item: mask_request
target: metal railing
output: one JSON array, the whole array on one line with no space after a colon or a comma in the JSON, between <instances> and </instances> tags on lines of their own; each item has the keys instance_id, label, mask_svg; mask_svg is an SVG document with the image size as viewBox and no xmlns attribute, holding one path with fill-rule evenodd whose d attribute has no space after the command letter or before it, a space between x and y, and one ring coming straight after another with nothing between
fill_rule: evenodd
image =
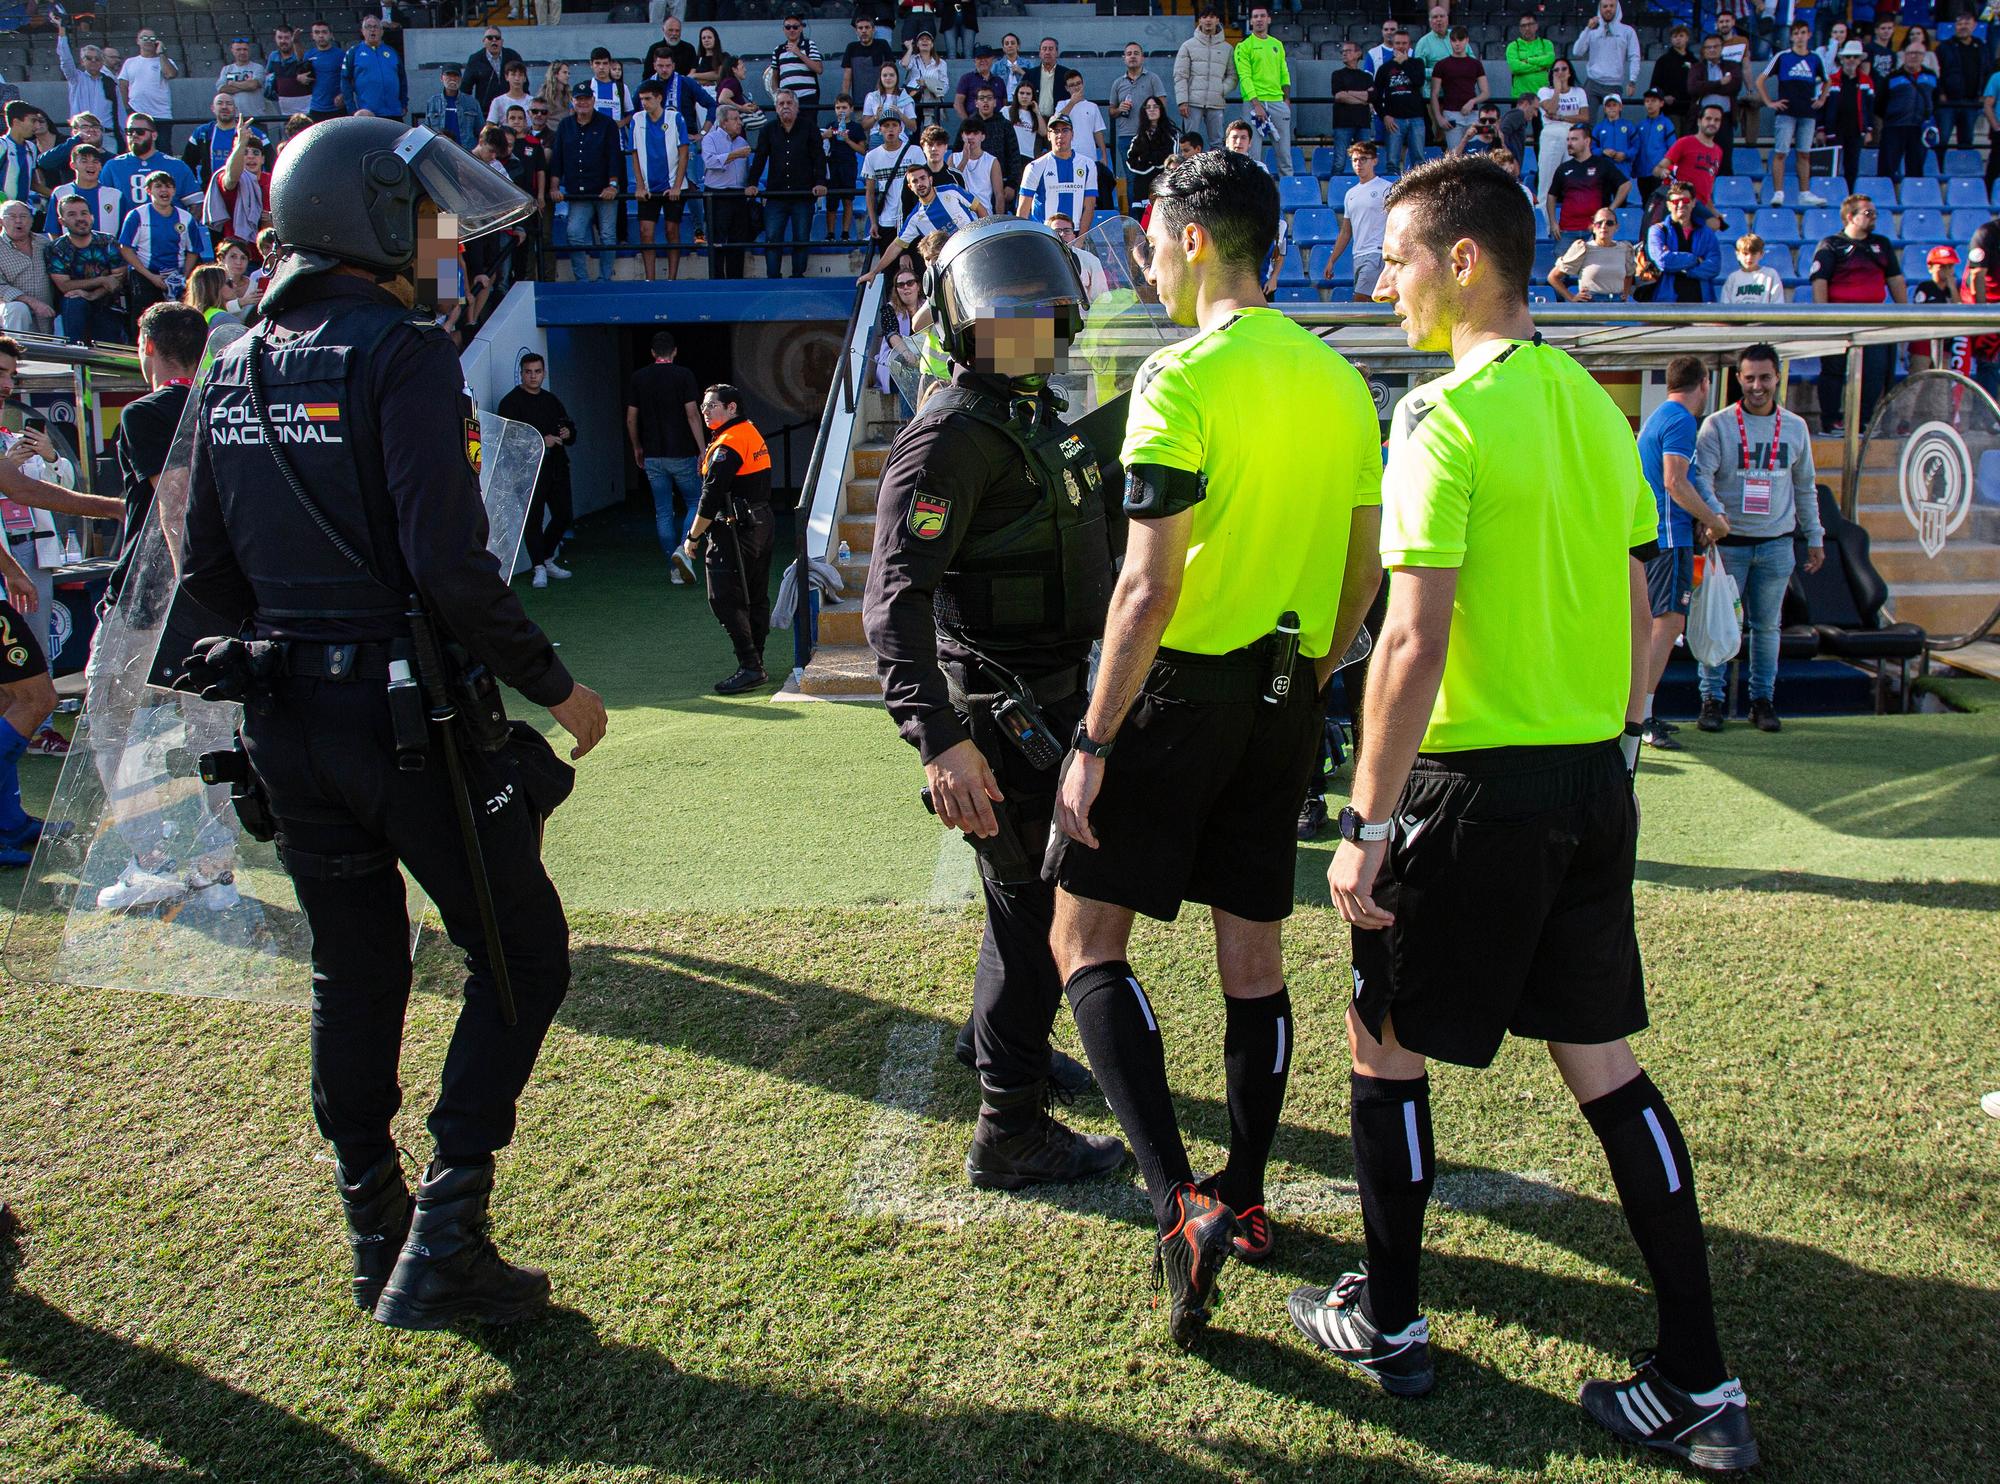
<instances>
[{"instance_id":1,"label":"metal railing","mask_svg":"<svg viewBox=\"0 0 2000 1484\"><path fill-rule=\"evenodd\" d=\"M817 647L816 606L813 595L811 564L829 545L844 495L844 471L853 442L853 431L865 386L867 337L873 334L885 281L880 276L866 284L857 284L834 377L819 424L795 515L794 602L794 668L790 684L797 689ZM831 466L835 477L826 477Z\"/></svg>"}]
</instances>

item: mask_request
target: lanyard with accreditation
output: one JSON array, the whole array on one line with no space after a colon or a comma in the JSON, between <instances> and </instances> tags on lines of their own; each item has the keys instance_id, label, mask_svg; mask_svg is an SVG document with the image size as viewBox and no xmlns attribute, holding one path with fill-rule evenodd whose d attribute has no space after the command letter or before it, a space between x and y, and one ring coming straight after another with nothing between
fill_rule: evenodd
<instances>
[{"instance_id":1,"label":"lanyard with accreditation","mask_svg":"<svg viewBox=\"0 0 2000 1484\"><path fill-rule=\"evenodd\" d=\"M1747 436L1747 427L1740 402L1735 410L1741 450L1741 467L1743 471L1743 492L1742 511L1746 516L1771 514L1781 423L1774 409L1772 435L1762 467L1753 471L1751 451Z\"/></svg>"}]
</instances>

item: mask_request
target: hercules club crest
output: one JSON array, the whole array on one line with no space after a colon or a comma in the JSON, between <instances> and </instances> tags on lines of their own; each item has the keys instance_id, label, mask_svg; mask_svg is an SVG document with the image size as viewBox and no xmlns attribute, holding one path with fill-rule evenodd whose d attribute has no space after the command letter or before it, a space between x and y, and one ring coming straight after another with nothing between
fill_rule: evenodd
<instances>
[{"instance_id":1,"label":"hercules club crest","mask_svg":"<svg viewBox=\"0 0 2000 1484\"><path fill-rule=\"evenodd\" d=\"M1937 558L1950 536L1966 521L1971 509L1975 473L1970 453L1958 430L1942 421L1929 421L1914 430L1904 446L1899 469L1899 497L1906 515L1916 530L1927 558Z\"/></svg>"}]
</instances>

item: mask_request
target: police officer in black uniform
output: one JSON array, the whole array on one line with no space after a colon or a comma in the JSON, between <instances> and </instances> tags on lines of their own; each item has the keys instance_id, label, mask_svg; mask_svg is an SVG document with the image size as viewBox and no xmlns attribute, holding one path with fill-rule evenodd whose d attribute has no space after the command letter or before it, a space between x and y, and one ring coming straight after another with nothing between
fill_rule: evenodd
<instances>
[{"instance_id":1,"label":"police officer in black uniform","mask_svg":"<svg viewBox=\"0 0 2000 1484\"><path fill-rule=\"evenodd\" d=\"M318 124L282 155L271 188L281 255L256 329L219 353L201 394L179 591L237 630L240 642L200 646L187 683L244 694L243 753L275 819L277 845L313 931L312 1099L318 1128L333 1143L354 1258L353 1298L387 1324L430 1329L461 1319L516 1320L547 1302L547 1275L505 1263L487 1235L494 1154L512 1140L517 1102L569 980L567 922L539 858L543 817L567 789L569 770L524 726L509 730L483 669L550 710L584 755L604 734L603 701L572 679L545 636L525 615L491 554L479 483L479 426L469 398L440 392L463 384L456 348L429 316L411 311L419 197L430 196L474 234L512 221L532 203L449 141L389 120L358 117ZM428 1125L437 1149L412 1206L390 1130L401 1096L396 1069L412 972L401 863L431 897L468 966L464 1000ZM458 749L473 811L460 814L445 728L434 723L441 688L480 714L479 737ZM417 635L432 624L457 678L436 685ZM475 818L492 911L483 914L463 824ZM499 924L512 1005L501 996L482 919ZM405 680L415 671L424 683L413 726Z\"/></svg>"},{"instance_id":2,"label":"police officer in black uniform","mask_svg":"<svg viewBox=\"0 0 2000 1484\"><path fill-rule=\"evenodd\" d=\"M1118 1139L1075 1133L1048 1112L1052 1027L1064 990L1049 948L1054 889L1039 876L1057 788L1056 764L1083 710L1088 652L1101 634L1113 575L1113 531L1099 455L1078 431L1063 424L1047 382L1059 343L1075 335L1085 297L1075 259L1049 228L1023 219L998 217L959 230L926 274L926 290L954 375L898 434L885 460L863 617L891 716L924 763L929 801L943 824L966 831L978 850L987 919L975 977L972 1031L983 1102L966 1169L974 1186L1003 1189L1099 1177L1120 1166L1126 1153ZM1071 1063L1072 1082L1089 1075Z\"/></svg>"}]
</instances>

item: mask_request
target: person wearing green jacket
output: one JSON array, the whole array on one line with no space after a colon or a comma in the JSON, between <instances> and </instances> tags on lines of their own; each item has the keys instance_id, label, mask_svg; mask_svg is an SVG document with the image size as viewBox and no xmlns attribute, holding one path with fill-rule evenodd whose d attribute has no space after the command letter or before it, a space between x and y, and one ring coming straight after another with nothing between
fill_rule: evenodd
<instances>
[{"instance_id":1,"label":"person wearing green jacket","mask_svg":"<svg viewBox=\"0 0 2000 1484\"><path fill-rule=\"evenodd\" d=\"M1252 5L1248 16L1249 34L1235 46L1234 63L1247 120L1261 136L1263 143L1274 147L1278 174L1293 174L1292 143L1291 79L1283 42L1269 35L1271 12L1267 2Z\"/></svg>"},{"instance_id":2,"label":"person wearing green jacket","mask_svg":"<svg viewBox=\"0 0 2000 1484\"><path fill-rule=\"evenodd\" d=\"M1512 79L1512 95L1518 97L1524 92L1534 92L1548 86L1549 71L1555 59L1556 51L1552 42L1539 36L1539 22L1533 13L1525 13L1520 17L1518 37L1506 46L1505 57Z\"/></svg>"}]
</instances>

